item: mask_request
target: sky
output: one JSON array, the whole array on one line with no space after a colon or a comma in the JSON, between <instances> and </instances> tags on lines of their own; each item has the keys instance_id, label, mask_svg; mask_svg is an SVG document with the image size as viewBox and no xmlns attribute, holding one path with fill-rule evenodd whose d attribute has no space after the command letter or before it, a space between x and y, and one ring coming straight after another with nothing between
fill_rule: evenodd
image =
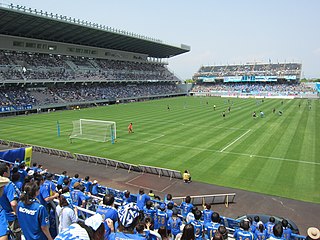
<instances>
[{"instance_id":1,"label":"sky","mask_svg":"<svg viewBox=\"0 0 320 240\"><path fill-rule=\"evenodd\" d=\"M190 79L203 65L240 64L258 62L262 63L295 62L302 63L302 77L311 78L320 78L320 0L93 0L89 1L81 0L56 0L52 1L40 0L0 0L0 3L8 4L13 3L65 16L92 22L158 39L168 43L176 45L185 44L191 47L191 51L168 59L168 68L183 80Z\"/></svg>"}]
</instances>

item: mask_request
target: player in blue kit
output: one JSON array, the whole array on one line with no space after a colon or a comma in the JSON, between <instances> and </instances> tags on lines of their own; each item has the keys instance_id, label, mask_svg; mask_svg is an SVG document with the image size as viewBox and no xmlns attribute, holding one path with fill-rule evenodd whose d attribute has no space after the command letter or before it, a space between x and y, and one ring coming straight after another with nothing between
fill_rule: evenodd
<instances>
[{"instance_id":1,"label":"player in blue kit","mask_svg":"<svg viewBox=\"0 0 320 240\"><path fill-rule=\"evenodd\" d=\"M205 226L205 233L206 239L212 239L212 238L215 234L216 230L217 231L221 224L220 223L220 217L219 213L215 212L211 215L211 222Z\"/></svg>"},{"instance_id":2,"label":"player in blue kit","mask_svg":"<svg viewBox=\"0 0 320 240\"><path fill-rule=\"evenodd\" d=\"M195 220L190 223L194 226L195 235L195 239L198 240L202 240L203 236L203 231L204 229L203 224L201 220L202 212L200 210L196 210L194 214Z\"/></svg>"},{"instance_id":3,"label":"player in blue kit","mask_svg":"<svg viewBox=\"0 0 320 240\"><path fill-rule=\"evenodd\" d=\"M211 215L212 217L213 211L211 209L211 205L206 203L204 206L205 209L202 212L203 216L204 226L208 226L206 225L210 224L211 220Z\"/></svg>"},{"instance_id":4,"label":"player in blue kit","mask_svg":"<svg viewBox=\"0 0 320 240\"><path fill-rule=\"evenodd\" d=\"M181 216L182 214L183 218L186 218L188 213L191 212L192 208L193 208L193 204L191 202L191 198L190 196L186 196L185 201L181 203L180 207L181 209Z\"/></svg>"},{"instance_id":5,"label":"player in blue kit","mask_svg":"<svg viewBox=\"0 0 320 240\"><path fill-rule=\"evenodd\" d=\"M52 240L49 230L49 219L48 214L46 208L37 201L36 197L39 192L39 186L35 183L27 183L24 187L24 192L21 196L20 201L17 207L17 215L21 228L26 239Z\"/></svg>"},{"instance_id":6,"label":"player in blue kit","mask_svg":"<svg viewBox=\"0 0 320 240\"><path fill-rule=\"evenodd\" d=\"M143 210L144 207L147 201L151 200L150 197L149 195L148 197L148 195L144 193L144 189L141 188L139 191L139 193L137 197L137 204L136 202L137 207L141 210Z\"/></svg>"}]
</instances>

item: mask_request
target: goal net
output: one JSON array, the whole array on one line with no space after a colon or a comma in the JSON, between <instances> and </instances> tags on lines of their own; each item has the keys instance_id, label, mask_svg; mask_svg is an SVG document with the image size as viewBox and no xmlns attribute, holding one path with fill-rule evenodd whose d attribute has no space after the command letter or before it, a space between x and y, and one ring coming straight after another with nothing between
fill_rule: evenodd
<instances>
[{"instance_id":1,"label":"goal net","mask_svg":"<svg viewBox=\"0 0 320 240\"><path fill-rule=\"evenodd\" d=\"M83 139L102 142L110 141L113 143L116 138L116 123L112 121L91 120L87 119L81 119L73 121L73 128L72 132L70 136L70 139L74 138Z\"/></svg>"}]
</instances>

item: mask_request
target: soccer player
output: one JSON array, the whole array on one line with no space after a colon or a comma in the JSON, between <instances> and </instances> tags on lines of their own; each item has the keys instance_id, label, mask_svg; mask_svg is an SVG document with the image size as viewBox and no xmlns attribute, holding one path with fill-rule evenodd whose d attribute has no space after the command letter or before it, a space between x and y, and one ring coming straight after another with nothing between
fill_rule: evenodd
<instances>
[{"instance_id":1,"label":"soccer player","mask_svg":"<svg viewBox=\"0 0 320 240\"><path fill-rule=\"evenodd\" d=\"M252 116L255 120L256 116L256 112L254 111L252 115Z\"/></svg>"},{"instance_id":2,"label":"soccer player","mask_svg":"<svg viewBox=\"0 0 320 240\"><path fill-rule=\"evenodd\" d=\"M223 118L225 118L226 115L224 110L222 113Z\"/></svg>"},{"instance_id":3,"label":"soccer player","mask_svg":"<svg viewBox=\"0 0 320 240\"><path fill-rule=\"evenodd\" d=\"M133 133L133 125L131 122L128 127L128 131L129 135L131 133Z\"/></svg>"}]
</instances>

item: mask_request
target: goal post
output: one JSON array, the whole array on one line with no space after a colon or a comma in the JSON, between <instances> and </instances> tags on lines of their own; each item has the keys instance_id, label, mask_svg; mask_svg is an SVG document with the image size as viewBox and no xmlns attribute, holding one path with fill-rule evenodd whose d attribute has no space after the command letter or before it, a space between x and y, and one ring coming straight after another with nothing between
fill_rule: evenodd
<instances>
[{"instance_id":1,"label":"goal post","mask_svg":"<svg viewBox=\"0 0 320 240\"><path fill-rule=\"evenodd\" d=\"M93 120L87 119L81 119L73 121L72 120L73 125L73 129L71 135L70 134L70 139L74 138L91 140L94 141L102 142L111 141L113 144L116 137L116 123L112 121Z\"/></svg>"}]
</instances>

